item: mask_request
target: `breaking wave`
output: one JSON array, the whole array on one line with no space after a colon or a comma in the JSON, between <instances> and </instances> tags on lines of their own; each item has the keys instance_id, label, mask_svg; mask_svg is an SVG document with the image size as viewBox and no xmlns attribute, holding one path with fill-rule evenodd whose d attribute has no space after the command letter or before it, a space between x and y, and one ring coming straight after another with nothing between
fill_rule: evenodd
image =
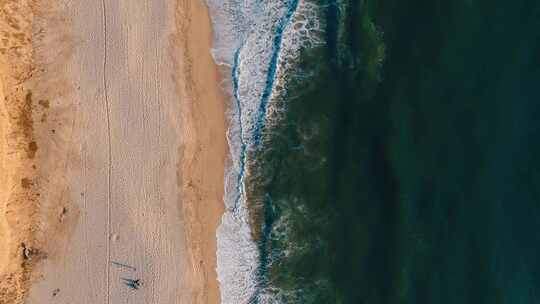
<instances>
[{"instance_id":1,"label":"breaking wave","mask_svg":"<svg viewBox=\"0 0 540 304\"><path fill-rule=\"evenodd\" d=\"M251 0L207 0L214 28L214 46L212 54L217 64L227 71L230 86L225 89L230 93L231 99L229 110L229 129L227 135L230 148L230 160L226 170L224 203L227 208L217 232L218 245L217 260L217 270L223 304L254 303L279 303L279 300L266 290L270 287L263 283L260 271L260 249L253 235L246 196L246 178L255 163L252 159L254 154L264 146L265 135L275 124L279 123L281 115L286 109L286 103L276 101L286 92L287 83L291 77L295 62L302 50L318 44L321 27L317 15L317 6L306 0L273 0L269 1Z\"/></svg>"}]
</instances>

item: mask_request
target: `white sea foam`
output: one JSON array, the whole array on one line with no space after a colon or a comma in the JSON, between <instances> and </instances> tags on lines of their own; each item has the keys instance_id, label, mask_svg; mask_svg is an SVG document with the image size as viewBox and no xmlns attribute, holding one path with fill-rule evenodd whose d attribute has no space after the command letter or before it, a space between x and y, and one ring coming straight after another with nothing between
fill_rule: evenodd
<instances>
[{"instance_id":1,"label":"white sea foam","mask_svg":"<svg viewBox=\"0 0 540 304\"><path fill-rule=\"evenodd\" d=\"M268 290L263 290L257 277L260 254L251 233L247 203L245 199L245 176L250 175L248 152L257 149L259 139L264 140L261 132L279 121L284 108L274 102L284 91L287 85L287 76L294 67L293 63L302 48L319 43L320 24L316 15L316 7L307 0L207 0L214 28L214 46L212 53L216 63L229 67L233 71L230 82L232 87L228 89L233 97L230 110L228 137L231 154L226 176L224 201L227 208L217 232L218 243L217 262L218 279L220 283L222 303L226 304L257 303L279 303L278 299L272 296L275 292Z\"/></svg>"}]
</instances>

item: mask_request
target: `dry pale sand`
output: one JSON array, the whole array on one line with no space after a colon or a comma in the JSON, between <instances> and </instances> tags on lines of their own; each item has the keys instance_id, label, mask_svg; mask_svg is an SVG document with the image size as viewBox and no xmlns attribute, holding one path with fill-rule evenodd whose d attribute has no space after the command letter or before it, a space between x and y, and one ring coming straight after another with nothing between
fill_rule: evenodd
<instances>
[{"instance_id":1,"label":"dry pale sand","mask_svg":"<svg viewBox=\"0 0 540 304\"><path fill-rule=\"evenodd\" d=\"M12 0L17 10L0 15L9 28L13 16L28 16L25 47L7 49L1 59L5 61L17 51L19 65L2 64L1 73L5 98L2 108L0 164L5 185L0 191L0 267L0 303L22 303L24 296L29 304L62 303L219 303L219 292L215 273L216 253L215 231L222 213L223 167L226 154L224 104L218 84L219 76L210 56L211 32L206 8L201 1L154 0L150 1L113 0L95 1L80 0L49 2ZM123 284L122 278L141 279L142 287L134 292Z\"/></svg>"}]
</instances>

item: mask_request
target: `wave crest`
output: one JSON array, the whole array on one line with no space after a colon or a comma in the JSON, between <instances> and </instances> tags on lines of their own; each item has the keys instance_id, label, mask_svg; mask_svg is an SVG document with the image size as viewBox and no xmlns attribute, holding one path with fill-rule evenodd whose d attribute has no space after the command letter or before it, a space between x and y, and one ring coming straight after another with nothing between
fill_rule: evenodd
<instances>
[{"instance_id":1,"label":"wave crest","mask_svg":"<svg viewBox=\"0 0 540 304\"><path fill-rule=\"evenodd\" d=\"M217 232L218 245L217 260L217 271L220 284L222 303L280 303L272 288L263 286L258 273L260 257L259 248L253 238L246 195L246 179L253 163L250 156L260 148L265 138L264 133L280 121L281 115L286 109L285 103L274 102L285 92L296 59L304 48L320 44L321 25L317 16L317 6L306 0L241 1L237 0L207 0L214 29L214 46L212 54L217 64L227 67L231 71L229 92L232 97L229 114L229 129L227 135L231 153L226 173L224 202L227 209Z\"/></svg>"}]
</instances>

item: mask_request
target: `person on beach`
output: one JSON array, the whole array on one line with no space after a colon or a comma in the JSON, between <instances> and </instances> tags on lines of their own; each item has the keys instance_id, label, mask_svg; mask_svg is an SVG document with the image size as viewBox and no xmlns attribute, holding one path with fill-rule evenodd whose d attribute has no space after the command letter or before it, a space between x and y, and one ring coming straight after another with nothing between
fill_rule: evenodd
<instances>
[{"instance_id":1,"label":"person on beach","mask_svg":"<svg viewBox=\"0 0 540 304\"><path fill-rule=\"evenodd\" d=\"M134 279L120 278L125 282L123 283L131 289L138 290L141 285L140 279L132 280Z\"/></svg>"}]
</instances>

